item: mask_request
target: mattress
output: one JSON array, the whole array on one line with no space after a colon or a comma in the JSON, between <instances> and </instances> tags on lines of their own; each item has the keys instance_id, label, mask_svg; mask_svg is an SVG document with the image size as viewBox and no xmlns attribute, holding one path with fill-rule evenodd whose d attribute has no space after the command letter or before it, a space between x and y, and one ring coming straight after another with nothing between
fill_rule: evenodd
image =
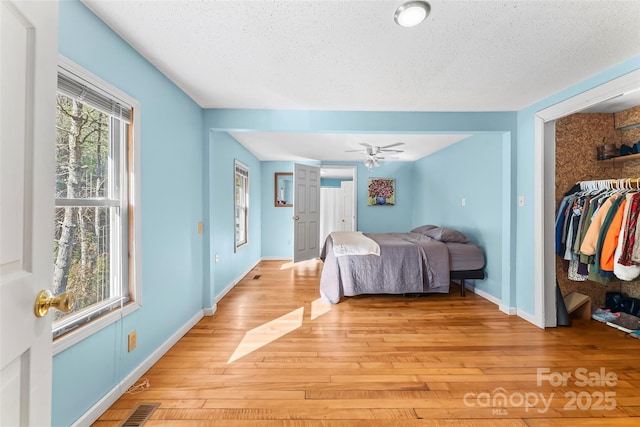
<instances>
[{"instance_id":1,"label":"mattress","mask_svg":"<svg viewBox=\"0 0 640 427\"><path fill-rule=\"evenodd\" d=\"M320 293L323 301L335 304L344 296L351 296L365 294L443 293L448 293L450 284L449 254L445 244L422 234L410 233L376 233L364 235L379 245L381 255L336 255L333 247L334 243L331 233L327 238L320 257L324 262L320 279Z\"/></svg>"},{"instance_id":2,"label":"mattress","mask_svg":"<svg viewBox=\"0 0 640 427\"><path fill-rule=\"evenodd\" d=\"M476 245L468 243L459 243L447 242L446 245L449 251L450 267L450 271L462 271L482 269L485 265L485 258L481 249Z\"/></svg>"}]
</instances>

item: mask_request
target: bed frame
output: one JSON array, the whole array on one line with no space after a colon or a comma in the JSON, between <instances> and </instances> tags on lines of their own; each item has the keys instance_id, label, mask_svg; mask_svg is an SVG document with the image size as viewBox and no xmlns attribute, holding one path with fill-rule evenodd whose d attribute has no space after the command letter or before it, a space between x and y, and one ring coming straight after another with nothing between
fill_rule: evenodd
<instances>
[{"instance_id":1,"label":"bed frame","mask_svg":"<svg viewBox=\"0 0 640 427\"><path fill-rule=\"evenodd\" d=\"M485 278L484 269L479 269L477 270L450 271L450 280L460 280L461 296L466 296L465 291L465 280L470 279L475 279L480 280Z\"/></svg>"}]
</instances>

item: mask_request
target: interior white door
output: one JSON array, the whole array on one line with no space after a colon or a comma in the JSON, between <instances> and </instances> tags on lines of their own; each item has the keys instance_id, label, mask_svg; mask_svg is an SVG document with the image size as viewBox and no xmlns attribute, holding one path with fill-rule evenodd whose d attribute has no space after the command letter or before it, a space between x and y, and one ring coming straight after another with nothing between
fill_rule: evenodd
<instances>
[{"instance_id":1,"label":"interior white door","mask_svg":"<svg viewBox=\"0 0 640 427\"><path fill-rule=\"evenodd\" d=\"M51 424L52 315L36 318L34 311L36 296L41 289L51 289L52 282L54 222L55 136L55 103L57 70L58 2L4 1L0 2L0 230L0 410L0 426L15 426L32 425L45 426Z\"/></svg>"},{"instance_id":2,"label":"interior white door","mask_svg":"<svg viewBox=\"0 0 640 427\"><path fill-rule=\"evenodd\" d=\"M353 181L342 181L341 183L342 197L343 201L342 206L342 231L355 231L354 224L354 202L355 198L354 193L354 185Z\"/></svg>"},{"instance_id":3,"label":"interior white door","mask_svg":"<svg viewBox=\"0 0 640 427\"><path fill-rule=\"evenodd\" d=\"M342 215L342 189L333 187L320 187L320 246L322 247L327 237L331 232L343 230Z\"/></svg>"},{"instance_id":4,"label":"interior white door","mask_svg":"<svg viewBox=\"0 0 640 427\"><path fill-rule=\"evenodd\" d=\"M320 232L319 228L320 218L320 167L298 164L294 164L294 199L293 208L294 214L293 218L294 222L294 246L293 263L298 262L318 257L320 252L319 242Z\"/></svg>"}]
</instances>

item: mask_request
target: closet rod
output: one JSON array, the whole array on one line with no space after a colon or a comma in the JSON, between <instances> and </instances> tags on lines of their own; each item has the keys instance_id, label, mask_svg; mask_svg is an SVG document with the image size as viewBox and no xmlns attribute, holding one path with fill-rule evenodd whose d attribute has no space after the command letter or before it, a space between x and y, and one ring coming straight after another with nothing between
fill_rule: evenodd
<instances>
[{"instance_id":1,"label":"closet rod","mask_svg":"<svg viewBox=\"0 0 640 427\"><path fill-rule=\"evenodd\" d=\"M613 179L595 180L579 181L577 185L580 185L581 189L595 188L606 189L623 188L631 189L633 186L636 189L640 189L640 178L624 178L622 179Z\"/></svg>"}]
</instances>

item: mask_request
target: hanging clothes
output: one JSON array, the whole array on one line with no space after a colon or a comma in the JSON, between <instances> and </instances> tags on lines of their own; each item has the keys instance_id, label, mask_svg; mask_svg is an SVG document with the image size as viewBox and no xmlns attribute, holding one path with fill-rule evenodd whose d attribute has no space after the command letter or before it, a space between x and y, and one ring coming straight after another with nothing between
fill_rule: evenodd
<instances>
[{"instance_id":1,"label":"hanging clothes","mask_svg":"<svg viewBox=\"0 0 640 427\"><path fill-rule=\"evenodd\" d=\"M605 181L584 181L579 183L566 193L560 203L556 216L556 227L555 231L556 253L564 259L568 268L568 275L570 280L582 281L587 279L607 285L611 280L635 280L640 274L640 228L637 223L640 218L640 193L629 185L632 180L607 180ZM640 179L634 180L637 188Z\"/></svg>"},{"instance_id":2,"label":"hanging clothes","mask_svg":"<svg viewBox=\"0 0 640 427\"><path fill-rule=\"evenodd\" d=\"M632 200L639 195L635 194L627 194L625 198L627 203L623 215L621 230L622 236L620 236L614 255L614 273L620 280L631 281L640 276L640 265L625 266L619 263L620 260L625 239L624 233L626 233L628 229L629 219L629 215L633 205Z\"/></svg>"},{"instance_id":3,"label":"hanging clothes","mask_svg":"<svg viewBox=\"0 0 640 427\"><path fill-rule=\"evenodd\" d=\"M613 268L609 271L602 269L602 264L603 248L605 247L613 219L616 217L621 204L625 199L621 194L614 194L607 199L600 210L604 210L606 204L610 202L610 205L607 210L599 230L598 236L594 253L594 262L589 270L589 279L606 285L615 277L613 273ZM617 240L612 245L617 246ZM619 228L617 233L619 233Z\"/></svg>"}]
</instances>

